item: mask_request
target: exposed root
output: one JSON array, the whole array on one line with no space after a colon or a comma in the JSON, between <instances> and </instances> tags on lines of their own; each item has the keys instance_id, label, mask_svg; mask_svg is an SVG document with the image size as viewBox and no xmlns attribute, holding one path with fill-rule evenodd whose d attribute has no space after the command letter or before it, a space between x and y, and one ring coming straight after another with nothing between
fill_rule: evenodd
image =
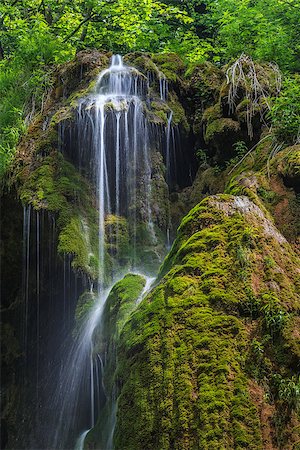
<instances>
[{"instance_id":1,"label":"exposed root","mask_svg":"<svg viewBox=\"0 0 300 450\"><path fill-rule=\"evenodd\" d=\"M281 89L281 74L278 66L274 63L270 63L265 66L254 64L253 60L249 56L242 54L228 69L226 73L227 84L229 85L228 101L229 109L231 113L235 112L238 100L240 101L240 94L242 90L247 101L246 110L246 117L248 134L251 140L253 137L253 129L252 120L257 111L260 111L261 119L264 120L264 110L263 105L270 110L270 106L267 98L272 94L278 95ZM274 86L270 79L270 70L274 77Z\"/></svg>"}]
</instances>

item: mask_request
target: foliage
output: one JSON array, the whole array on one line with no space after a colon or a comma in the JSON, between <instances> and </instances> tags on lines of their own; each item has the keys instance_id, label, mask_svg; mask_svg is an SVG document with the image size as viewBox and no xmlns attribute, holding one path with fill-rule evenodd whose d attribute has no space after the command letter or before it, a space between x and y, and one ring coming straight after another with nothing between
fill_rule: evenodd
<instances>
[{"instance_id":1,"label":"foliage","mask_svg":"<svg viewBox=\"0 0 300 450\"><path fill-rule=\"evenodd\" d=\"M270 117L271 117L275 135L279 142L283 142L290 144L300 143L300 76L296 74L292 77L286 78L283 83L283 88L279 97L273 99L272 107L270 113Z\"/></svg>"},{"instance_id":2,"label":"foliage","mask_svg":"<svg viewBox=\"0 0 300 450\"><path fill-rule=\"evenodd\" d=\"M300 376L294 376L291 378L286 378L278 374L273 374L273 380L276 390L277 398L285 404L287 408L294 410L299 410L300 406Z\"/></svg>"},{"instance_id":3,"label":"foliage","mask_svg":"<svg viewBox=\"0 0 300 450\"><path fill-rule=\"evenodd\" d=\"M229 166L235 165L236 164L245 156L248 151L248 148L245 142L243 141L238 141L233 145L235 156L228 161L227 164Z\"/></svg>"},{"instance_id":4,"label":"foliage","mask_svg":"<svg viewBox=\"0 0 300 450\"><path fill-rule=\"evenodd\" d=\"M278 299L274 294L263 294L262 296L260 309L263 316L264 324L266 328L270 333L273 336L279 333L283 328L287 321L288 317L288 313L282 308Z\"/></svg>"},{"instance_id":5,"label":"foliage","mask_svg":"<svg viewBox=\"0 0 300 450\"><path fill-rule=\"evenodd\" d=\"M258 0L254 2L250 0L241 0L237 2L234 0L223 0L216 2L213 0L207 0L206 2L209 14L211 14L213 22L213 30L216 26L217 32L217 41L221 49L221 57L227 59L232 57L237 58L243 51L255 59L269 61L275 61L281 68L295 70L299 69L299 28L297 25L300 12L300 5L298 0L283 1L281 0ZM209 25L211 28L211 21Z\"/></svg>"}]
</instances>

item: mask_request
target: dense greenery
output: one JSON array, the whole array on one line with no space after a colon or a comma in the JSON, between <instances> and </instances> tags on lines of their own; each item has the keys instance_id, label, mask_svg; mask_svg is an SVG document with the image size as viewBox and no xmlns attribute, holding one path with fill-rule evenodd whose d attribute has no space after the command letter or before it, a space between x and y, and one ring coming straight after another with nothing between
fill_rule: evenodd
<instances>
[{"instance_id":1,"label":"dense greenery","mask_svg":"<svg viewBox=\"0 0 300 450\"><path fill-rule=\"evenodd\" d=\"M298 0L258 0L254 2L247 0L236 1L230 0L170 0L163 2L156 0L112 0L104 1L58 0L26 0L22 1L4 0L0 6L0 89L2 94L0 110L0 174L4 169L12 155L22 133L35 112L39 109L51 81L51 65L71 59L77 51L83 48L92 47L124 53L137 50L152 52L173 51L181 55L186 62L190 64L202 62L207 59L223 64L245 52L256 59L274 61L284 70L296 71L300 69L299 63L300 45L298 21L300 6ZM285 101L275 106L275 123L278 110L280 115ZM291 85L286 92L291 95ZM293 103L288 109L296 107ZM292 116L299 114L292 112Z\"/></svg>"}]
</instances>

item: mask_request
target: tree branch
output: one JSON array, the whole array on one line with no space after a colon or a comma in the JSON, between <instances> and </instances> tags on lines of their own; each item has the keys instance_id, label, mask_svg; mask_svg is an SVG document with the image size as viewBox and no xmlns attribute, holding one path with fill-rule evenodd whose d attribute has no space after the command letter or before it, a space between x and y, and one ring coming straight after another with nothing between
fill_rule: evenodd
<instances>
[{"instance_id":1,"label":"tree branch","mask_svg":"<svg viewBox=\"0 0 300 450\"><path fill-rule=\"evenodd\" d=\"M66 42L79 31L81 27L95 16L94 14L91 14L82 21L80 23L67 37L63 40L64 44Z\"/></svg>"}]
</instances>

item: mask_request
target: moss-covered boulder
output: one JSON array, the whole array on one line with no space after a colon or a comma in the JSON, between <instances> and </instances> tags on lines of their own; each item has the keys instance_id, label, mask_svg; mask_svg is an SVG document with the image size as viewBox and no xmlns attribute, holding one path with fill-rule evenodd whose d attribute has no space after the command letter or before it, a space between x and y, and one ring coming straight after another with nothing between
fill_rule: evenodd
<instances>
[{"instance_id":1,"label":"moss-covered boulder","mask_svg":"<svg viewBox=\"0 0 300 450\"><path fill-rule=\"evenodd\" d=\"M275 448L290 448L299 438L296 433L297 413L295 405L285 397L279 386L296 386L299 367L297 362L299 334L295 333L295 318L299 316L300 297L299 292L299 260L287 242L261 210L246 197L220 195L206 198L183 219L173 246L160 271L160 282L144 300L123 328L118 351L119 364L118 373L121 391L118 401L118 411L115 435L115 447L125 449L199 449L234 448L261 449L270 439ZM262 392L266 405L262 406L258 392ZM268 407L271 412L267 418L263 414Z\"/></svg>"},{"instance_id":2,"label":"moss-covered boulder","mask_svg":"<svg viewBox=\"0 0 300 450\"><path fill-rule=\"evenodd\" d=\"M218 102L220 90L225 77L224 72L213 64L209 62L206 62L202 64L194 66L186 71L186 76L188 83L188 99L191 103L191 119L194 133L197 134L201 132L203 116L205 109L210 107Z\"/></svg>"},{"instance_id":3,"label":"moss-covered boulder","mask_svg":"<svg viewBox=\"0 0 300 450\"><path fill-rule=\"evenodd\" d=\"M144 277L137 274L130 273L126 275L112 287L105 304L101 326L101 333L103 340L103 344L106 348L110 346L114 348L123 328L123 326L134 309L136 309L138 300L145 286L146 281Z\"/></svg>"},{"instance_id":4,"label":"moss-covered boulder","mask_svg":"<svg viewBox=\"0 0 300 450\"><path fill-rule=\"evenodd\" d=\"M102 378L102 384L105 388L104 394L100 400L102 403L100 413L95 426L90 430L85 439L84 448L89 450L102 448L106 449L111 448L112 442L112 433L116 410L116 394L117 390L116 379L116 367L117 363L116 348L118 340L124 325L130 315L136 308L143 292L146 282L145 278L137 274L129 273L114 285L111 290L106 301L101 322L94 332L94 353L97 361L97 354L100 355L103 365L101 374Z\"/></svg>"}]
</instances>

